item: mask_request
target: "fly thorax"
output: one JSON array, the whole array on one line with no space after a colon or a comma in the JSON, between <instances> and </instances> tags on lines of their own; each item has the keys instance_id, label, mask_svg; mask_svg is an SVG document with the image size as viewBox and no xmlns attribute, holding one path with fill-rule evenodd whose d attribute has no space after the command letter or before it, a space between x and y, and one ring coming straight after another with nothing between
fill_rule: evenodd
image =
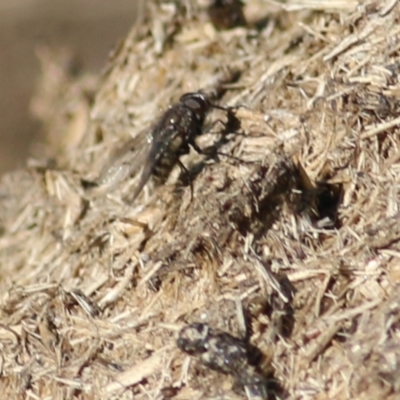
<instances>
[{"instance_id":1,"label":"fly thorax","mask_svg":"<svg viewBox=\"0 0 400 400\"><path fill-rule=\"evenodd\" d=\"M165 145L164 151L160 152L160 155L155 166L153 174L155 179L156 184L163 184L168 178L172 170L176 164L179 158L182 153L182 147L183 140L181 136L177 135L176 137L170 139Z\"/></svg>"}]
</instances>

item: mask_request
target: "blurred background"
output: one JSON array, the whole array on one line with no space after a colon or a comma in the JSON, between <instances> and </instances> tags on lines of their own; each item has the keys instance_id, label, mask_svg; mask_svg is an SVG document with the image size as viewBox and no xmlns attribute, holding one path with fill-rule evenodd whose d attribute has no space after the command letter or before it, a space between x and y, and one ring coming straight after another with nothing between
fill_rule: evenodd
<instances>
[{"instance_id":1,"label":"blurred background","mask_svg":"<svg viewBox=\"0 0 400 400\"><path fill-rule=\"evenodd\" d=\"M77 54L86 71L100 72L105 65L109 53L118 42L125 37L135 20L135 9L138 0L0 0L0 175L8 170L24 166L32 142L39 128L38 124L29 115L29 103L34 91L36 81L40 75L39 62L35 55L35 47L40 44L55 46L67 46Z\"/></svg>"}]
</instances>

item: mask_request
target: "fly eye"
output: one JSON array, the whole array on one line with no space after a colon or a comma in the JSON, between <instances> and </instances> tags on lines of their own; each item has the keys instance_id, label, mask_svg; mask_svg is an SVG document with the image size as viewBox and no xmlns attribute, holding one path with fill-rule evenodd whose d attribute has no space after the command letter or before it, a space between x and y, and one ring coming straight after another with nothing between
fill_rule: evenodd
<instances>
[{"instance_id":1,"label":"fly eye","mask_svg":"<svg viewBox=\"0 0 400 400\"><path fill-rule=\"evenodd\" d=\"M192 110L196 113L203 113L207 111L209 107L208 101L206 99L202 94L198 93L187 93L180 98L181 103L182 103L187 107Z\"/></svg>"},{"instance_id":2,"label":"fly eye","mask_svg":"<svg viewBox=\"0 0 400 400\"><path fill-rule=\"evenodd\" d=\"M201 103L196 99L189 99L185 101L185 105L189 108L196 112L202 109L203 108Z\"/></svg>"}]
</instances>

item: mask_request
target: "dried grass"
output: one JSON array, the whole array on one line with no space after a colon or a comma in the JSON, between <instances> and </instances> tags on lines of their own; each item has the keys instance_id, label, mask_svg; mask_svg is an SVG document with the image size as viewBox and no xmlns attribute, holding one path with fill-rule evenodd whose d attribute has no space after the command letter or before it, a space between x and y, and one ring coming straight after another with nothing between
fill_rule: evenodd
<instances>
[{"instance_id":1,"label":"dried grass","mask_svg":"<svg viewBox=\"0 0 400 400\"><path fill-rule=\"evenodd\" d=\"M234 378L206 369L176 348L177 331L187 323L199 321L242 338L251 325L251 343L263 353L266 374L273 373L280 390L270 394L270 398L309 399L395 399L400 398L398 329L400 265L399 230L399 80L400 6L397 1L311 1L265 2L249 1L245 11L250 22L266 15L262 29L242 28L216 32L202 12L192 19L177 18L173 7L149 6L154 18L141 21L118 47L102 78L70 75L63 54L58 59L42 48L44 79L32 108L44 123L48 154L54 155L55 163L34 162L29 168L2 176L0 187L0 245L1 285L0 332L1 398L46 399L244 398L245 394L234 390ZM194 185L194 199L190 203L190 187L175 186L178 169L166 185L154 189L150 183L132 207L121 200L137 177L102 195L90 195L80 182L96 178L111 150L153 122L155 115L183 93L204 87L226 66L241 69L240 79L229 88L219 104L246 105L236 111L244 135L234 135L220 150L251 162L210 161L200 169L202 157L191 153L183 162L199 169ZM212 144L216 135L204 135L199 142Z\"/></svg>"}]
</instances>

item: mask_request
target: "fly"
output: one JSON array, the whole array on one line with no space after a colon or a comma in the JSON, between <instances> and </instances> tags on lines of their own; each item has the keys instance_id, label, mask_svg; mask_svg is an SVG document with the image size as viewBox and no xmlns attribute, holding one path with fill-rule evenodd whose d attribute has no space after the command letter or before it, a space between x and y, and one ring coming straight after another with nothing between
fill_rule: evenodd
<instances>
[{"instance_id":1,"label":"fly","mask_svg":"<svg viewBox=\"0 0 400 400\"><path fill-rule=\"evenodd\" d=\"M260 356L259 350L245 341L229 334L225 332L220 332L203 323L193 323L182 328L177 339L177 345L180 350L198 359L200 363L209 368L216 371L234 376L236 383L243 387L247 395L248 399L255 400L253 399L261 400L268 399L267 386L267 379L257 368L256 358Z\"/></svg>"},{"instance_id":2,"label":"fly","mask_svg":"<svg viewBox=\"0 0 400 400\"><path fill-rule=\"evenodd\" d=\"M149 135L141 135L127 142L122 148L118 150L109 164L103 169L98 180L98 185L114 185L128 178L142 166L143 166L138 185L133 194L127 199L130 203L135 200L152 176L157 184L164 184L175 165L179 165L183 170L187 170L180 160L181 156L189 153L191 146L197 153L206 154L196 143L195 139L202 133L205 118L211 109L220 109L229 113L231 109L212 104L205 92L199 91L182 95L177 103L173 105L164 113L151 131Z\"/></svg>"}]
</instances>

